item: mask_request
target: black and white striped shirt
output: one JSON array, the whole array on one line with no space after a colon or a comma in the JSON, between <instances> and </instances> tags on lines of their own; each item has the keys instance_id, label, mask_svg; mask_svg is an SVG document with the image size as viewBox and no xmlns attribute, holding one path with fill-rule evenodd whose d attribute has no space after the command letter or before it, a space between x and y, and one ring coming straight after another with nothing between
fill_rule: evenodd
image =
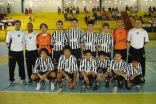
<instances>
[{"instance_id":1,"label":"black and white striped shirt","mask_svg":"<svg viewBox=\"0 0 156 104\"><path fill-rule=\"evenodd\" d=\"M96 59L92 58L89 60L86 59L86 58L82 58L84 59L81 59L80 64L79 71L83 71L87 73L92 72L97 72L97 66Z\"/></svg>"},{"instance_id":2,"label":"black and white striped shirt","mask_svg":"<svg viewBox=\"0 0 156 104\"><path fill-rule=\"evenodd\" d=\"M116 60L111 60L110 64L110 68L108 69L112 70L121 71L127 73L127 63L125 61L121 60L121 61L117 63Z\"/></svg>"},{"instance_id":3,"label":"black and white striped shirt","mask_svg":"<svg viewBox=\"0 0 156 104\"><path fill-rule=\"evenodd\" d=\"M107 58L102 62L99 60L97 60L97 65L98 69L101 68L105 70L110 71L109 69L110 67L110 62L109 58Z\"/></svg>"},{"instance_id":4,"label":"black and white striped shirt","mask_svg":"<svg viewBox=\"0 0 156 104\"><path fill-rule=\"evenodd\" d=\"M82 34L83 34L81 30L79 28L73 29L75 28L69 28L67 31L67 37L69 45L72 49L79 49L81 44Z\"/></svg>"},{"instance_id":5,"label":"black and white striped shirt","mask_svg":"<svg viewBox=\"0 0 156 104\"><path fill-rule=\"evenodd\" d=\"M57 30L53 32L52 35L51 40L53 48L53 51L62 51L64 46L67 45L67 33L62 30L63 31L59 32Z\"/></svg>"},{"instance_id":6,"label":"black and white striped shirt","mask_svg":"<svg viewBox=\"0 0 156 104\"><path fill-rule=\"evenodd\" d=\"M86 50L91 50L92 52L96 52L97 38L97 34L94 32L88 33L90 32L85 32L87 33L84 33L82 41L83 47L84 52Z\"/></svg>"},{"instance_id":7,"label":"black and white striped shirt","mask_svg":"<svg viewBox=\"0 0 156 104\"><path fill-rule=\"evenodd\" d=\"M97 41L99 49L98 47L99 52L100 51L103 51L107 53L111 52L113 48L113 40L111 35L109 34L100 33L102 34L98 35L98 41Z\"/></svg>"},{"instance_id":8,"label":"black and white striped shirt","mask_svg":"<svg viewBox=\"0 0 156 104\"><path fill-rule=\"evenodd\" d=\"M36 61L35 66L33 72L33 73L40 72L45 72L50 70L54 70L54 66L50 57L48 55L44 61L40 56Z\"/></svg>"},{"instance_id":9,"label":"black and white striped shirt","mask_svg":"<svg viewBox=\"0 0 156 104\"><path fill-rule=\"evenodd\" d=\"M128 76L131 77L135 76L136 75L142 75L142 68L140 62L137 67L133 67L131 62L130 64L128 64L127 68L128 72Z\"/></svg>"},{"instance_id":10,"label":"black and white striped shirt","mask_svg":"<svg viewBox=\"0 0 156 104\"><path fill-rule=\"evenodd\" d=\"M72 55L67 59L63 54L61 57L60 55L58 66L58 70L64 70L64 71L72 74L73 73L75 72L73 71L78 71L77 61L75 57Z\"/></svg>"}]
</instances>

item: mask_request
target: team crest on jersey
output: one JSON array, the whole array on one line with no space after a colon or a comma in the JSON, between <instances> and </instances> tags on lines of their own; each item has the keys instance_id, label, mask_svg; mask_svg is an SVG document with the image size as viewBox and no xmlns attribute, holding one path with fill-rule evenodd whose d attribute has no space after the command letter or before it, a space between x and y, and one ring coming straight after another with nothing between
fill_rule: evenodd
<instances>
[{"instance_id":1,"label":"team crest on jersey","mask_svg":"<svg viewBox=\"0 0 156 104\"><path fill-rule=\"evenodd\" d=\"M20 34L18 34L18 37L20 37Z\"/></svg>"},{"instance_id":2,"label":"team crest on jersey","mask_svg":"<svg viewBox=\"0 0 156 104\"><path fill-rule=\"evenodd\" d=\"M137 35L139 35L139 32L137 32Z\"/></svg>"},{"instance_id":3,"label":"team crest on jersey","mask_svg":"<svg viewBox=\"0 0 156 104\"><path fill-rule=\"evenodd\" d=\"M32 37L29 37L29 39L32 39Z\"/></svg>"}]
</instances>

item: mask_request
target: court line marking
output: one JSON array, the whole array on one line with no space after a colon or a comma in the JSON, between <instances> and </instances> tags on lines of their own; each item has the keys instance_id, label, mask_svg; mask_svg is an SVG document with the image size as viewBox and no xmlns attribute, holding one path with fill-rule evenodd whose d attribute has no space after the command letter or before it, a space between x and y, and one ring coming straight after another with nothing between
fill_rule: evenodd
<instances>
[{"instance_id":1,"label":"court line marking","mask_svg":"<svg viewBox=\"0 0 156 104\"><path fill-rule=\"evenodd\" d=\"M156 92L143 92L139 93L135 92L129 93L114 93L116 94L112 93L87 93L75 92L60 92L62 93L54 92L38 92L24 91L0 91L0 93L17 93L30 94L30 93L35 94L74 94L76 95L79 94L77 95L82 94L86 95L84 94L88 95L89 94L94 95L95 94L95 95L99 94L100 95L108 95L106 94L110 95L113 95L118 94L116 95L125 94L156 94Z\"/></svg>"}]
</instances>

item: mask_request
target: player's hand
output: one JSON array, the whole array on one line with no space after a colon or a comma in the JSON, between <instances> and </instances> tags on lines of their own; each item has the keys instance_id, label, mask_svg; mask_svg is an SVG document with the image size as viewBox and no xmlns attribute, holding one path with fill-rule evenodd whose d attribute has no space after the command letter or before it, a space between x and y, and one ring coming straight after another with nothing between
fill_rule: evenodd
<instances>
[{"instance_id":1,"label":"player's hand","mask_svg":"<svg viewBox=\"0 0 156 104\"><path fill-rule=\"evenodd\" d=\"M88 76L84 76L85 83L86 82L88 82L89 81L87 77Z\"/></svg>"},{"instance_id":2,"label":"player's hand","mask_svg":"<svg viewBox=\"0 0 156 104\"><path fill-rule=\"evenodd\" d=\"M68 75L65 76L65 77L68 82L71 82L72 81Z\"/></svg>"}]
</instances>

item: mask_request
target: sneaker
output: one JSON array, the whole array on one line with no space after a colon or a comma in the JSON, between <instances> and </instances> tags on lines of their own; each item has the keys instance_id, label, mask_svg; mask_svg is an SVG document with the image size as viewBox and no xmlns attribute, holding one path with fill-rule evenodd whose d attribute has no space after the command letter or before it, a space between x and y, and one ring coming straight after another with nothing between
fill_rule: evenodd
<instances>
[{"instance_id":1,"label":"sneaker","mask_svg":"<svg viewBox=\"0 0 156 104\"><path fill-rule=\"evenodd\" d=\"M118 86L119 88L123 88L123 83L124 85L123 81L118 81Z\"/></svg>"},{"instance_id":2,"label":"sneaker","mask_svg":"<svg viewBox=\"0 0 156 104\"><path fill-rule=\"evenodd\" d=\"M20 84L22 85L26 85L26 81L25 80L21 80Z\"/></svg>"},{"instance_id":3,"label":"sneaker","mask_svg":"<svg viewBox=\"0 0 156 104\"><path fill-rule=\"evenodd\" d=\"M37 85L36 90L40 90L41 86L41 82L37 82Z\"/></svg>"},{"instance_id":4,"label":"sneaker","mask_svg":"<svg viewBox=\"0 0 156 104\"><path fill-rule=\"evenodd\" d=\"M91 87L90 83L89 85L88 83L86 86L87 89L90 89Z\"/></svg>"},{"instance_id":5,"label":"sneaker","mask_svg":"<svg viewBox=\"0 0 156 104\"><path fill-rule=\"evenodd\" d=\"M113 93L117 93L117 88L116 85L113 89Z\"/></svg>"},{"instance_id":6,"label":"sneaker","mask_svg":"<svg viewBox=\"0 0 156 104\"><path fill-rule=\"evenodd\" d=\"M51 83L51 90L54 90L55 88L54 83Z\"/></svg>"},{"instance_id":7,"label":"sneaker","mask_svg":"<svg viewBox=\"0 0 156 104\"><path fill-rule=\"evenodd\" d=\"M142 92L141 89L140 85L137 85L136 88L137 93L138 92Z\"/></svg>"},{"instance_id":8,"label":"sneaker","mask_svg":"<svg viewBox=\"0 0 156 104\"><path fill-rule=\"evenodd\" d=\"M32 82L32 80L29 80L28 83L31 84Z\"/></svg>"},{"instance_id":9,"label":"sneaker","mask_svg":"<svg viewBox=\"0 0 156 104\"><path fill-rule=\"evenodd\" d=\"M9 81L8 84L8 86L10 86L14 84L14 81Z\"/></svg>"},{"instance_id":10,"label":"sneaker","mask_svg":"<svg viewBox=\"0 0 156 104\"><path fill-rule=\"evenodd\" d=\"M109 82L106 82L105 87L105 88L109 88Z\"/></svg>"},{"instance_id":11,"label":"sneaker","mask_svg":"<svg viewBox=\"0 0 156 104\"><path fill-rule=\"evenodd\" d=\"M99 87L99 85L95 85L93 89L93 90L97 90Z\"/></svg>"}]
</instances>

